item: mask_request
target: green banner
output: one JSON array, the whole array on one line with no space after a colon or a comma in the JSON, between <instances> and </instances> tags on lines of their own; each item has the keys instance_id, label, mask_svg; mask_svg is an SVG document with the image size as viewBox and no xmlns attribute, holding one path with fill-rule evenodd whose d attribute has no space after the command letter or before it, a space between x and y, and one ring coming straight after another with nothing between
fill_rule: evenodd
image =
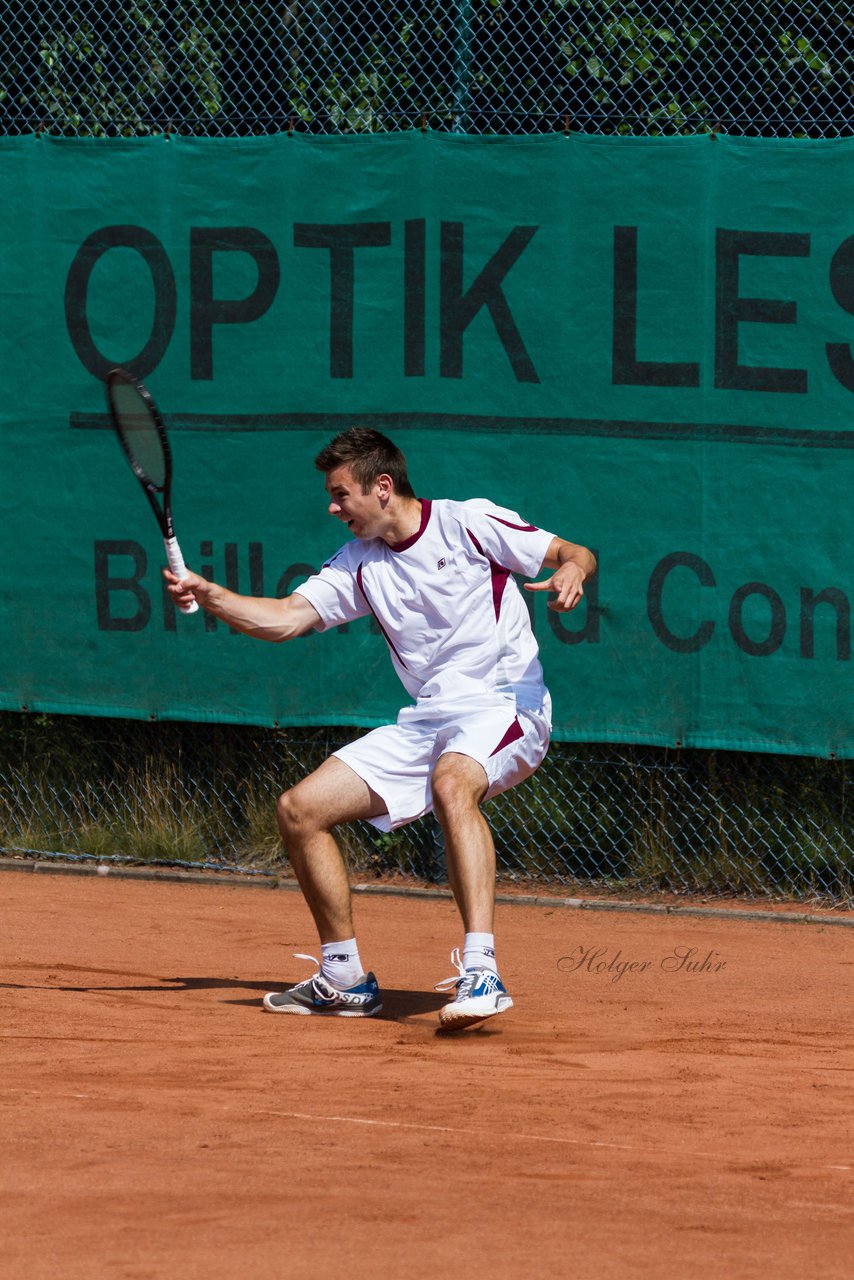
<instances>
[{"instance_id":1,"label":"green banner","mask_svg":"<svg viewBox=\"0 0 854 1280\"><path fill-rule=\"evenodd\" d=\"M160 533L106 423L102 377L116 363L143 375L163 410L175 455L176 530L189 565L245 593L287 594L341 543L312 457L334 432L356 422L385 429L404 449L420 496L488 498L598 552L601 572L576 613L559 617L531 598L559 739L734 748L840 756L854 755L851 649L854 345L854 141L566 137L472 138L415 133L363 138L0 140L0 343L3 523L0 707L257 724L374 724L393 718L404 697L369 621L279 647L249 640L202 616L176 616L160 586Z\"/></svg>"}]
</instances>

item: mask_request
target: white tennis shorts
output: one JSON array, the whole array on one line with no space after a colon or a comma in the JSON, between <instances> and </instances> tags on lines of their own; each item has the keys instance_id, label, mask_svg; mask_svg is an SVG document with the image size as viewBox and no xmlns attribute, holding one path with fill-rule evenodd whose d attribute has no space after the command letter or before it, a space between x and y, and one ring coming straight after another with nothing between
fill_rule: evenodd
<instances>
[{"instance_id":1,"label":"white tennis shorts","mask_svg":"<svg viewBox=\"0 0 854 1280\"><path fill-rule=\"evenodd\" d=\"M476 706L469 711L428 714L418 706L403 708L396 724L380 727L331 754L345 763L384 800L388 813L370 819L373 826L386 833L419 818L432 811L431 779L434 767L443 754L453 752L469 756L479 762L486 772L488 782L487 801L525 780L540 766L548 750L551 722L549 706L537 712L515 707L512 703L502 701L496 705Z\"/></svg>"}]
</instances>

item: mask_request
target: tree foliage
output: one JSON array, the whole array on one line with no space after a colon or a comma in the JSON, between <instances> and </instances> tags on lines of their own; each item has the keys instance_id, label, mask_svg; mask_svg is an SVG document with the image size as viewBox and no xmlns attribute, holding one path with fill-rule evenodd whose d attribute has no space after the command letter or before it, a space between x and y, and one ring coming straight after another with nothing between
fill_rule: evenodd
<instances>
[{"instance_id":1,"label":"tree foliage","mask_svg":"<svg viewBox=\"0 0 854 1280\"><path fill-rule=\"evenodd\" d=\"M214 0L147 0L109 5L103 0L68 0L41 15L28 0L7 0L0 13L0 131L9 134L38 130L74 135L140 135L168 131L229 136L299 129L321 132L356 132L425 127L477 133L530 133L566 127L587 132L694 132L719 126L732 133L833 136L851 132L850 46L854 17L852 2L771 4L769 0L645 3L640 0L407 0L351 0L350 5L324 0Z\"/></svg>"}]
</instances>

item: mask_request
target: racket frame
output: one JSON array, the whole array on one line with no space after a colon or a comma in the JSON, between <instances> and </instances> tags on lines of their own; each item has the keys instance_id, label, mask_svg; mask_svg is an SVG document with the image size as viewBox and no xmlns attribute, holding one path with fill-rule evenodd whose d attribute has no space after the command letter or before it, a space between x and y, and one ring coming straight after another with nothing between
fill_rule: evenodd
<instances>
[{"instance_id":1,"label":"racket frame","mask_svg":"<svg viewBox=\"0 0 854 1280\"><path fill-rule=\"evenodd\" d=\"M106 376L107 396L113 427L133 472L145 492L165 539L175 538L171 509L172 455L161 414L145 384L122 368L115 368ZM157 434L164 461L164 480L162 485L158 485L145 474L128 442L114 398L114 388L118 385L131 386L137 393L150 417ZM163 499L162 508L156 497L159 493Z\"/></svg>"},{"instance_id":2,"label":"racket frame","mask_svg":"<svg viewBox=\"0 0 854 1280\"><path fill-rule=\"evenodd\" d=\"M123 368L116 368L107 373L106 384L107 400L113 427L129 465L147 497L161 530L170 570L180 582L186 576L187 570L175 535L171 509L172 454L162 417L156 403L144 383ZM120 413L115 402L114 390L118 385L130 386L138 395L154 426L163 456L163 483L159 486L145 473L127 440ZM198 611L198 602L193 601L188 606L181 606L181 612L190 613ZM158 494L162 499L162 506L158 499Z\"/></svg>"}]
</instances>

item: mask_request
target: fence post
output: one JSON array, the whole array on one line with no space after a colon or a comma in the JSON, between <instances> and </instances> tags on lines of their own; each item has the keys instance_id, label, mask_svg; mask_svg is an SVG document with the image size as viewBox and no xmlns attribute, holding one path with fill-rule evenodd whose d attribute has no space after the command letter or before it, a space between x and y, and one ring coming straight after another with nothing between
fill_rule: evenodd
<instances>
[{"instance_id":1,"label":"fence post","mask_svg":"<svg viewBox=\"0 0 854 1280\"><path fill-rule=\"evenodd\" d=\"M470 101L469 93L471 70L471 43L472 33L471 22L472 0L459 0L454 33L453 104L453 133L469 133L470 125L469 107Z\"/></svg>"}]
</instances>

